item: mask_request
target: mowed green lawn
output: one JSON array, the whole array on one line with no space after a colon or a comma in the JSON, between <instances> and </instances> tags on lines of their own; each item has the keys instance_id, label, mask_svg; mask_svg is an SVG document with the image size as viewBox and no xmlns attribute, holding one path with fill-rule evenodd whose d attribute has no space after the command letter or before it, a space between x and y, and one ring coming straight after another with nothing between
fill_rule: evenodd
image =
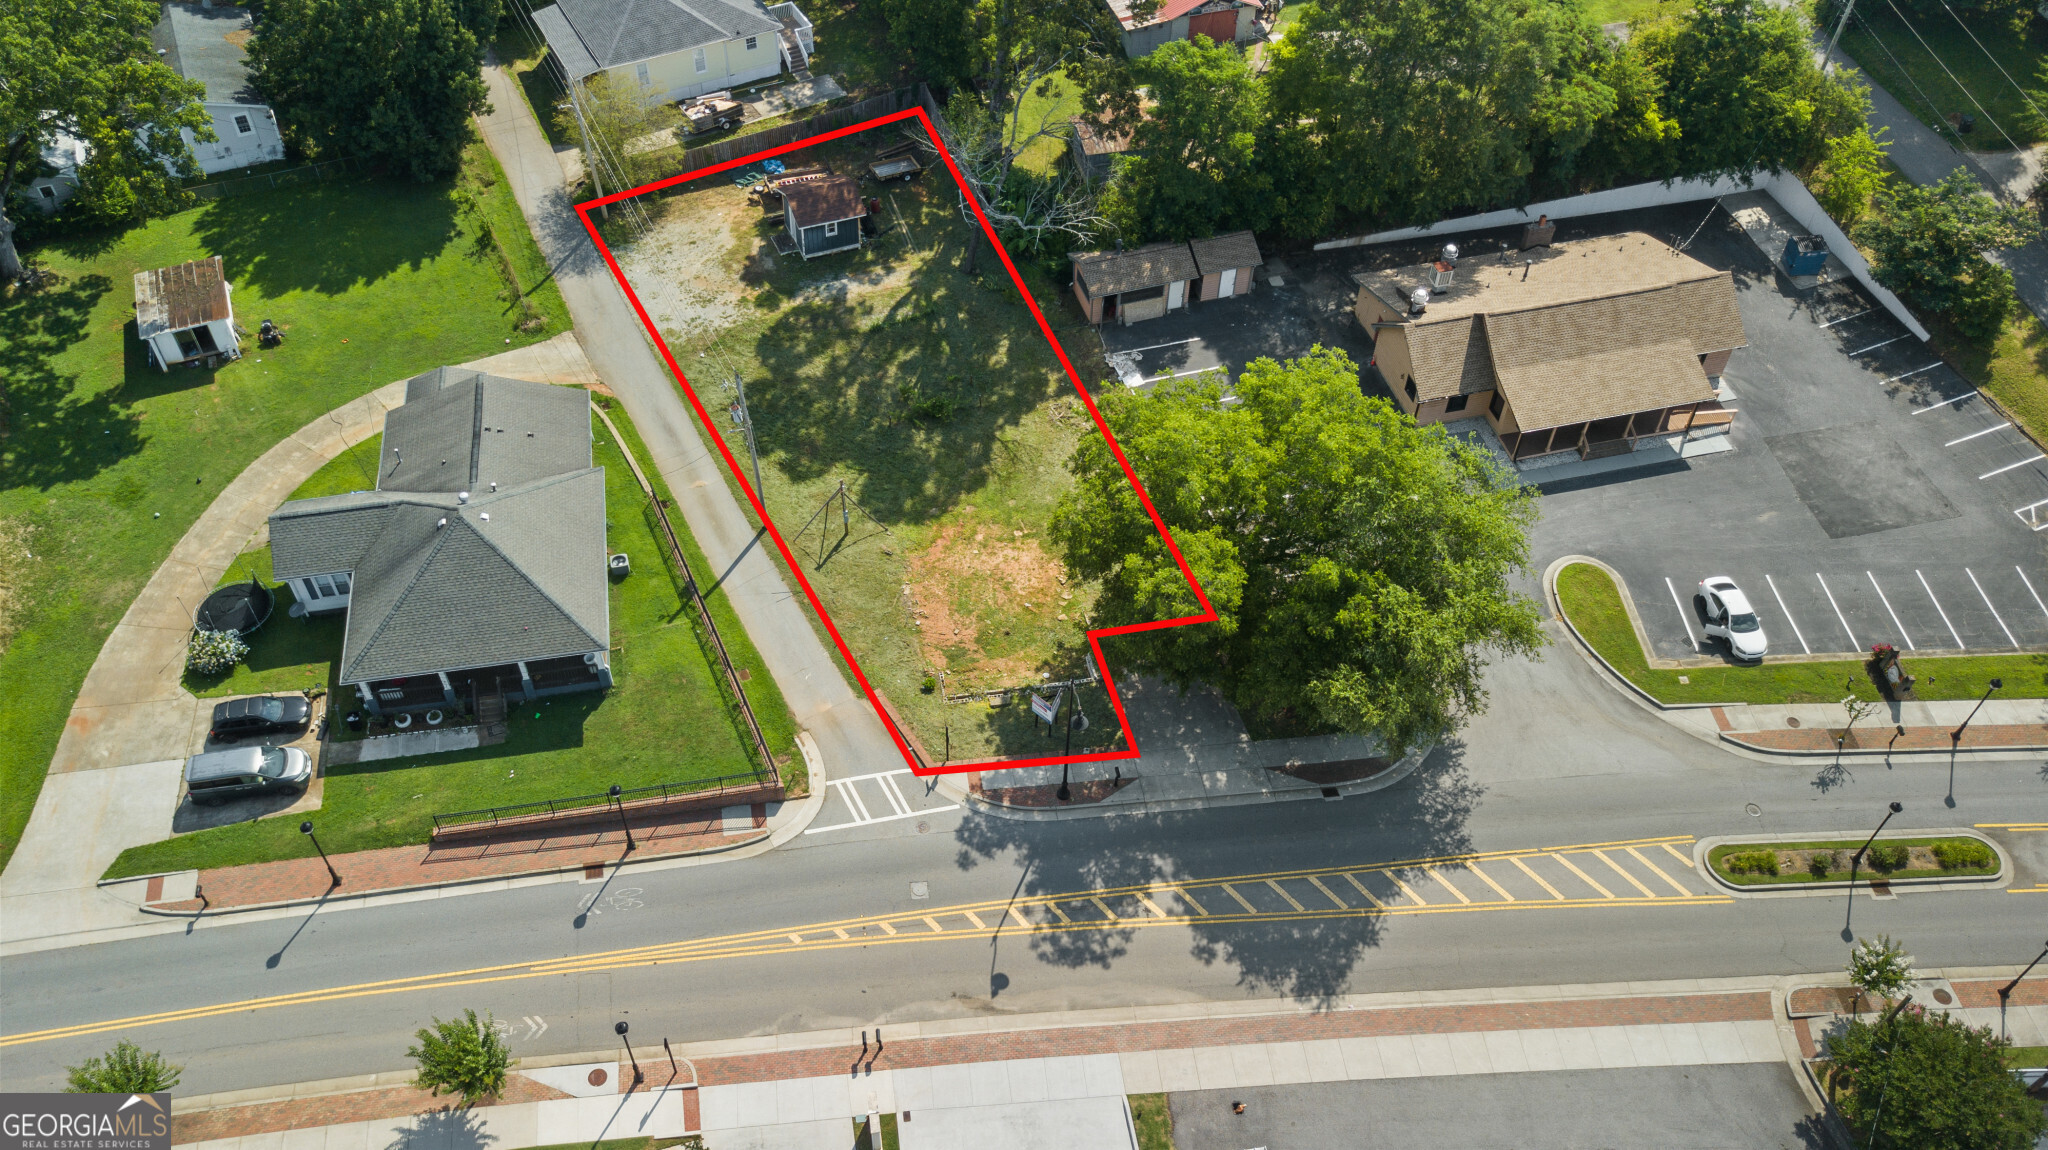
<instances>
[{"instance_id":1,"label":"mowed green lawn","mask_svg":"<svg viewBox=\"0 0 2048 1150\"><path fill-rule=\"evenodd\" d=\"M2033 4L2008 6L1998 12L1964 12L1961 23L1947 12L1931 17L1882 5L1858 4L1842 36L1841 47L1875 81L1931 127L1973 151L2000 151L2048 139L2048 128L2016 83L2032 88L2032 104L2048 106L2041 96L2040 62L2048 55L2048 21L2036 16ZM1956 135L1944 118L1954 112L1975 117L1975 129L1967 135Z\"/></svg>"},{"instance_id":2,"label":"mowed green lawn","mask_svg":"<svg viewBox=\"0 0 2048 1150\"><path fill-rule=\"evenodd\" d=\"M0 297L0 378L5 380L4 423L0 423L0 741L0 866L20 839L74 696L106 636L182 534L231 479L279 440L318 416L393 380L549 337L565 329L567 314L492 158L478 145L469 149L465 179L477 210L461 209L455 186L368 178L303 186L215 202L121 233L48 244L25 253L62 277L45 291ZM260 351L248 336L243 359L214 371L149 369L133 332L133 273L211 255L223 256L239 325L251 333L268 317L289 329L284 347ZM504 248L530 302L550 320L536 330L519 332L520 308L500 269L498 247Z\"/></svg>"},{"instance_id":3,"label":"mowed green lawn","mask_svg":"<svg viewBox=\"0 0 2048 1150\"><path fill-rule=\"evenodd\" d=\"M559 696L513 709L505 744L439 755L328 767L318 821L326 848L335 853L424 842L435 814L602 793L615 783L626 788L698 781L752 771L745 728L714 670L715 662L680 573L668 558L652 505L635 482L618 444L602 423L594 423L594 461L606 469L608 547L630 555L634 572L610 587L614 686L610 691ZM265 819L185 835L125 851L107 873L111 877L230 865L310 854L292 819ZM326 676L339 650L339 622L281 617L253 636L255 650L283 652L243 679L245 689L297 689L307 677ZM737 665L749 671L748 691L772 751L792 760L784 779L800 782L793 721L761 662L729 613L718 624ZM348 459L342 456L309 483L308 488L348 484ZM335 643L323 651L316 640L331 633ZM308 658L296 666L282 661L296 652ZM621 410L610 416L625 429Z\"/></svg>"},{"instance_id":4,"label":"mowed green lawn","mask_svg":"<svg viewBox=\"0 0 2048 1150\"><path fill-rule=\"evenodd\" d=\"M1683 671L1651 668L1624 609L1617 586L1607 573L1586 563L1573 563L1562 570L1557 577L1557 597L1572 625L1615 670L1657 700L1675 704L1726 703L1770 704L1839 702L1847 682L1860 700L1880 698L1859 659L1800 662L1765 661L1759 665L1687 668ZM2014 654L1993 656L1911 657L1906 662L1921 677L1916 696L1924 700L1976 698L1993 676L2004 679L2003 698L2037 698L2048 696L2048 654Z\"/></svg>"}]
</instances>

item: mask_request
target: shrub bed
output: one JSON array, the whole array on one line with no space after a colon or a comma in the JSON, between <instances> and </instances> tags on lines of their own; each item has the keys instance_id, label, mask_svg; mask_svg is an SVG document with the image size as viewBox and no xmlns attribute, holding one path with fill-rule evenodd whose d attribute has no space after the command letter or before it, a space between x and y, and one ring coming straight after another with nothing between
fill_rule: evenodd
<instances>
[{"instance_id":1,"label":"shrub bed","mask_svg":"<svg viewBox=\"0 0 2048 1150\"><path fill-rule=\"evenodd\" d=\"M1724 844L1710 851L1708 863L1718 876L1737 886L1850 881L1852 856L1863 844L1861 840ZM1860 880L1976 876L1996 873L1999 865L1997 853L1980 840L1966 836L1883 840L1871 845L1854 875Z\"/></svg>"}]
</instances>

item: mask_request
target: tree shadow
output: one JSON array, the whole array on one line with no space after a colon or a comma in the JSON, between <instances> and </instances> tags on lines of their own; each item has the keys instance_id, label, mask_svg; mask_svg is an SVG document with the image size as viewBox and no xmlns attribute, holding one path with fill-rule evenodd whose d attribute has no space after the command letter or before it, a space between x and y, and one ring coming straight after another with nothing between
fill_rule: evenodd
<instances>
[{"instance_id":1,"label":"tree shadow","mask_svg":"<svg viewBox=\"0 0 2048 1150\"><path fill-rule=\"evenodd\" d=\"M1199 883L1227 878L1243 864L1203 835L1202 824L1217 817L1207 812L1119 816L1112 836L1093 820L1040 822L972 815L956 830L956 865L963 871L1006 854L1026 873L1018 895L1040 897L1114 888ZM1277 844L1262 869L1273 871L1328 865L1334 871L1363 865L1470 853L1472 846L1465 826L1485 791L1467 775L1461 747L1445 746L1432 753L1421 768L1399 784L1354 803L1283 808L1293 824L1338 820L1337 835L1366 846L1333 859L1328 835L1303 835ZM1208 922L1198 916L1188 921L1190 954L1207 966L1221 962L1236 968L1238 985L1248 993L1279 994L1329 1010L1339 996L1355 991L1354 972L1366 953L1381 944L1386 927L1384 910L1358 908L1349 913L1288 915L1278 921ZM1041 963L1055 967L1108 969L1127 954L1138 926L1108 927L1031 934L1028 947Z\"/></svg>"},{"instance_id":2,"label":"tree shadow","mask_svg":"<svg viewBox=\"0 0 2048 1150\"><path fill-rule=\"evenodd\" d=\"M486 1150L501 1139L488 1131L483 1116L469 1109L451 1106L412 1116L391 1141L385 1144L384 1150Z\"/></svg>"},{"instance_id":3,"label":"tree shadow","mask_svg":"<svg viewBox=\"0 0 2048 1150\"><path fill-rule=\"evenodd\" d=\"M449 182L424 185L394 180L370 179L289 187L215 201L196 215L192 227L201 251L222 257L230 281L274 300L296 290L335 295L406 269L417 270L442 255L462 228Z\"/></svg>"},{"instance_id":4,"label":"tree shadow","mask_svg":"<svg viewBox=\"0 0 2048 1150\"><path fill-rule=\"evenodd\" d=\"M81 376L55 366L59 356L89 338L93 309L116 285L104 275L89 274L35 291L19 291L0 299L0 398L0 486L46 488L90 478L143 449L140 418L125 406L120 388L89 392ZM147 493L136 491L135 502Z\"/></svg>"}]
</instances>

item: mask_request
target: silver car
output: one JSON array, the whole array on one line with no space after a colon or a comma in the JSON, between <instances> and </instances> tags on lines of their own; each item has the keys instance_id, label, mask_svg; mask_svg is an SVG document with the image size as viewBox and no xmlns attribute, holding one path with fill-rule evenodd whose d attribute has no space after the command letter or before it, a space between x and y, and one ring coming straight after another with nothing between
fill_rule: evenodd
<instances>
[{"instance_id":1,"label":"silver car","mask_svg":"<svg viewBox=\"0 0 2048 1150\"><path fill-rule=\"evenodd\" d=\"M200 754L189 759L185 774L188 793L195 804L212 804L258 795L304 792L314 773L309 755L297 748L249 746Z\"/></svg>"}]
</instances>

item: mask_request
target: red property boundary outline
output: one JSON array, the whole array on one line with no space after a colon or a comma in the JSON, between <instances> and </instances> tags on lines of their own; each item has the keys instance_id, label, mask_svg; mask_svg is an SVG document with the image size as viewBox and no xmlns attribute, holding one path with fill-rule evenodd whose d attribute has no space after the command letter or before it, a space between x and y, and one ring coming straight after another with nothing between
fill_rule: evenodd
<instances>
[{"instance_id":1,"label":"red property boundary outline","mask_svg":"<svg viewBox=\"0 0 2048 1150\"><path fill-rule=\"evenodd\" d=\"M918 776L1015 769L1037 766L1134 759L1141 754L1100 644L1102 638L1217 620L1214 609L1070 361L975 196L968 194L963 174L925 110L916 106L575 205L575 210L635 312L774 543L911 770ZM1197 599L1201 614L1085 632L1128 749L1119 751L923 765L885 707L748 479L743 469L591 219L590 210L791 152L911 118L919 121L979 223L984 236L1006 271Z\"/></svg>"}]
</instances>

